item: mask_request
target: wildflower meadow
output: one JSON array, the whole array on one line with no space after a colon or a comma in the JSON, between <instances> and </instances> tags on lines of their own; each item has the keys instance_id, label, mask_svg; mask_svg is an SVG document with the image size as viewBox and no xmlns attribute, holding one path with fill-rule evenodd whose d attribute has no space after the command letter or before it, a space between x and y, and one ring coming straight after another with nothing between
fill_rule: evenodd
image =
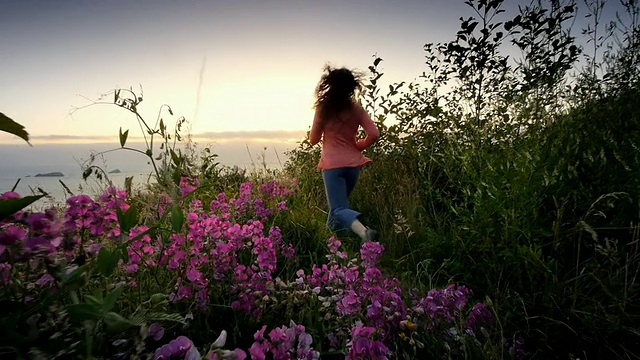
<instances>
[{"instance_id":1,"label":"wildflower meadow","mask_svg":"<svg viewBox=\"0 0 640 360\"><path fill-rule=\"evenodd\" d=\"M111 187L95 200L83 194L68 198L63 209L50 209L43 212L17 212L2 220L2 301L20 311L4 315L3 321L16 327L2 330L15 351L37 357L92 356L97 353L124 358L131 356L159 359L245 359L318 359L321 353L343 354L350 359L387 359L393 350L414 354L423 350L426 344L439 345L454 353L480 348L493 318L485 303L472 301L472 291L463 286L452 285L423 294L404 292L397 278L383 274L376 264L385 250L381 243L367 242L355 253L347 254L338 238L327 238L325 259L306 268L288 271L297 252L277 225L278 219L288 216L288 202L297 190L294 182L241 183L235 196L207 193L197 180L182 178L174 198L160 198L142 214L126 192ZM256 328L255 332L234 329L233 317L243 317L248 329ZM4 200L21 200L20 195L12 192L1 195ZM25 334L20 331L23 321L32 326Z\"/></svg>"}]
</instances>

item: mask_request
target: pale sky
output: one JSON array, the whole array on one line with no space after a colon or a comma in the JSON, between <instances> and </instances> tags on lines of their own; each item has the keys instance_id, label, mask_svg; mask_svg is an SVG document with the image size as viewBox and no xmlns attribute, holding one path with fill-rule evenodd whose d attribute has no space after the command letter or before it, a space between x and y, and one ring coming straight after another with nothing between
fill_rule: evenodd
<instances>
[{"instance_id":1,"label":"pale sky","mask_svg":"<svg viewBox=\"0 0 640 360\"><path fill-rule=\"evenodd\" d=\"M114 106L98 105L81 110L69 117L69 109L89 104L82 96L92 99L117 87L144 89L144 100L139 110L153 125L160 105L167 102L176 115L183 115L190 121L192 134L220 142L229 135L215 137L217 132L236 134L238 138L262 137L272 141L294 138L308 129L312 116L313 90L325 63L366 70L375 52L384 59L383 67L387 81L412 80L424 70L422 46L426 43L452 40L459 25L459 18L473 15L463 0L246 0L174 1L162 0L112 1L74 0L1 0L0 9L0 111L24 125L32 138L32 143L73 143L116 141L119 126L129 129L132 137L141 135L131 114ZM0 142L21 143L13 137L0 133ZM510 7L529 1L506 0ZM198 100L198 89L201 71L203 76Z\"/></svg>"},{"instance_id":2,"label":"pale sky","mask_svg":"<svg viewBox=\"0 0 640 360\"><path fill-rule=\"evenodd\" d=\"M139 111L153 124L159 107L163 102L172 106L175 115L182 115L191 120L193 134L233 131L305 131L312 118L313 91L325 62L366 70L375 52L384 58L384 67L390 80L410 80L422 72L422 47L426 42L447 40L458 26L457 18L469 12L462 1L381 1L297 1L273 0L251 1L216 0L206 1L59 1L3 0L0 9L0 111L24 125L36 144L40 142L88 141L117 136L119 126L131 129L131 135L139 135L139 130L130 113L112 106L99 105L76 112L72 118L67 115L71 107L89 104L80 95L93 99L117 87L144 88L144 99ZM199 109L195 113L201 68L203 72Z\"/></svg>"}]
</instances>

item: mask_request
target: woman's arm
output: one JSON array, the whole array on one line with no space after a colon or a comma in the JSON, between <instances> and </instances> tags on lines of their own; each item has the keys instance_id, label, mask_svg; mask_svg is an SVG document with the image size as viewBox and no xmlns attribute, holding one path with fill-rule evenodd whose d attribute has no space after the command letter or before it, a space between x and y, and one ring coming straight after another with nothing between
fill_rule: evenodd
<instances>
[{"instance_id":1,"label":"woman's arm","mask_svg":"<svg viewBox=\"0 0 640 360\"><path fill-rule=\"evenodd\" d=\"M309 142L313 145L318 144L316 143L320 142L322 136L323 130L320 118L319 111L316 109L312 126L311 130L309 134Z\"/></svg>"},{"instance_id":2,"label":"woman's arm","mask_svg":"<svg viewBox=\"0 0 640 360\"><path fill-rule=\"evenodd\" d=\"M371 119L366 111L359 105L356 110L360 112L359 121L365 132L366 136L365 138L356 142L356 148L361 151L364 150L370 146L377 140L379 136L379 132L375 124Z\"/></svg>"}]
</instances>

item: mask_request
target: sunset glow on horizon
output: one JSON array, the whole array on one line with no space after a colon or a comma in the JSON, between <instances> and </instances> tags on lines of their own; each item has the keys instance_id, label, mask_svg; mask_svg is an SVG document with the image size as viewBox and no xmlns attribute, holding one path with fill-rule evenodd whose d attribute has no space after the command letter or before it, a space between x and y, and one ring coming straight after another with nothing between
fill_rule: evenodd
<instances>
[{"instance_id":1,"label":"sunset glow on horizon","mask_svg":"<svg viewBox=\"0 0 640 360\"><path fill-rule=\"evenodd\" d=\"M372 1L242 1L92 1L68 0L57 2L30 0L6 0L0 7L0 81L0 111L25 126L35 143L52 142L57 143L117 139L118 128L129 129L132 137L142 135L132 113L114 106L93 105L68 114L75 107L84 107L103 94L120 87L137 90L142 86L144 99L138 110L152 125L162 104L170 104L175 116L161 115L168 123L183 115L188 120L189 132L200 139L205 134L245 131L272 131L305 133L312 121L313 90L325 64L366 70L376 54L383 58L384 83L413 80L424 70L423 45L429 42L447 41L453 38L459 26L459 18L474 15L463 1L438 0ZM2 132L0 143L14 143L15 139ZM518 6L516 1L507 6Z\"/></svg>"},{"instance_id":2,"label":"sunset glow on horizon","mask_svg":"<svg viewBox=\"0 0 640 360\"><path fill-rule=\"evenodd\" d=\"M138 111L153 124L159 108L164 102L171 106L175 115L187 117L193 134L234 131L305 131L311 123L314 87L326 63L366 70L376 52L384 58L388 77L397 80L416 77L421 72L421 47L425 42L437 40L432 36L454 22L463 4L439 6L438 13L429 12L429 2L408 1L403 8L384 1L339 2L247 1L191 1L178 3L168 1L102 2L63 1L54 3L28 0L4 2L0 14L0 45L3 50L0 78L4 85L0 90L0 110L23 125L33 137L58 142L66 136L109 138L117 135L118 127L129 128L132 135L139 131L133 118L125 110L102 105L85 108L69 115L70 109L90 104L88 100L119 87L137 89L142 86L145 97ZM8 142L9 135L1 134L0 142Z\"/></svg>"}]
</instances>

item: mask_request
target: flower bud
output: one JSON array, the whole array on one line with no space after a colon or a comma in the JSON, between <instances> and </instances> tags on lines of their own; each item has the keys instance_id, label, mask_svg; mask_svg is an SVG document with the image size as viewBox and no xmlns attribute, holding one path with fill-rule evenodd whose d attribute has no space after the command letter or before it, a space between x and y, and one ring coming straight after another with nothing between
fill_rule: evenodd
<instances>
[{"instance_id":1,"label":"flower bud","mask_svg":"<svg viewBox=\"0 0 640 360\"><path fill-rule=\"evenodd\" d=\"M227 338L227 332L224 330L223 329L219 336L212 345L212 347L217 348L221 348L225 345Z\"/></svg>"}]
</instances>

